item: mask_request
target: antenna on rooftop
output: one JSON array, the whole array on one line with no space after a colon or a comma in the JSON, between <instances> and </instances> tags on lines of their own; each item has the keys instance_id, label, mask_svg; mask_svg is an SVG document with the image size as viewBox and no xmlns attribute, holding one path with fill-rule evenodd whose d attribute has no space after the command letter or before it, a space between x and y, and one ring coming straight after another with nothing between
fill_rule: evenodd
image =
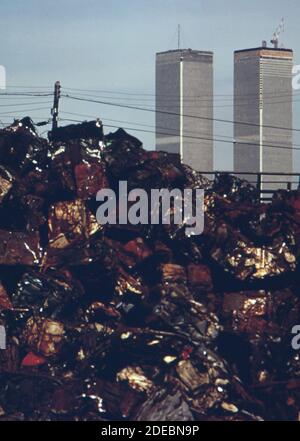
<instances>
[{"instance_id":1,"label":"antenna on rooftop","mask_svg":"<svg viewBox=\"0 0 300 441\"><path fill-rule=\"evenodd\" d=\"M180 49L181 41L181 26L182 25L178 24L177 34L178 40L178 50Z\"/></svg>"}]
</instances>

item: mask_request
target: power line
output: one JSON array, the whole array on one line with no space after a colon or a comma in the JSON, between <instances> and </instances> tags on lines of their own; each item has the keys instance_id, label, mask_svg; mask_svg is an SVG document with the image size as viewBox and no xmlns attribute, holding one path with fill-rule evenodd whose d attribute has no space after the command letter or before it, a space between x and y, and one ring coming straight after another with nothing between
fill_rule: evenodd
<instances>
[{"instance_id":1,"label":"power line","mask_svg":"<svg viewBox=\"0 0 300 441\"><path fill-rule=\"evenodd\" d=\"M220 95L216 94L212 95L205 95L189 97L185 97L185 103L192 103L189 105L185 104L185 107L194 107L193 103L209 102L213 101L212 105L205 107L218 108L231 108L235 106L240 107L248 106L250 101L257 101L257 94L253 93L251 94L244 94L239 96L235 95ZM155 94L151 97L141 98L145 94L138 93L106 91L100 89L98 91L104 93L114 93L119 95L122 94L122 97L96 95L97 98L100 98L113 100L118 99L118 100L135 101L136 106L140 105L143 106L145 105L144 101L155 101ZM292 97L292 103L300 102L300 101L293 98L293 94L284 92L280 93L266 92L265 95L270 95L270 100L265 99L265 104L280 104L289 103L290 101L281 100L277 101L271 100L272 96L276 99L287 97ZM45 92L27 91L25 92L10 92L0 93L0 96L14 97L23 96L39 96L43 97L52 96L54 92ZM162 95L159 96L165 96L169 98L163 98L163 102L175 103L178 98L172 98L172 94L166 95L168 94ZM219 100L221 102L232 101L233 97L234 97L245 102L225 104L219 104ZM98 89L87 89L65 88L70 90L93 91ZM87 93L79 93L76 95L87 97L95 97L95 95L91 95ZM218 96L224 96L228 98L217 99ZM131 94L139 97L132 98ZM142 104L138 103L142 100ZM210 98L205 99L205 96ZM254 98L248 98L252 96Z\"/></svg>"},{"instance_id":2,"label":"power line","mask_svg":"<svg viewBox=\"0 0 300 441\"><path fill-rule=\"evenodd\" d=\"M212 138L202 137L198 136L184 135L184 138L189 138L198 140L202 140L234 144L234 140L227 140L216 138ZM129 130L133 131L146 133L157 134L168 136L177 136L173 133L161 132L142 129L131 127L123 127L124 130ZM263 144L262 147L275 148L287 150L300 150L300 148L296 148L285 146L269 144ZM245 142L238 142L238 144L254 146L260 147L261 143ZM71 119L67 118L60 118L60 120L65 121L78 122L82 122L82 120ZM105 127L116 128L118 130L119 126L105 124Z\"/></svg>"},{"instance_id":3,"label":"power line","mask_svg":"<svg viewBox=\"0 0 300 441\"><path fill-rule=\"evenodd\" d=\"M125 96L120 94L116 94L116 96L111 96L112 94L106 96L106 98L128 100L133 101L148 101L153 102L156 98L156 94L152 97L143 97L145 98L139 96L135 97L131 96ZM185 96L185 101L197 102L201 101L206 102L217 101L216 99L217 95L213 94L209 95L201 95ZM231 101L235 98L241 100L253 100L258 98L258 93L248 94L237 96L238 95L233 95L227 98L220 99L221 102ZM288 97L293 98L294 94L290 93L270 93L270 99L271 98L283 98ZM170 97L167 95L159 94L159 97L163 97L163 102L173 102L178 101L178 95L170 95ZM103 90L102 94L96 93L91 94L86 92L78 92L75 94L81 96L96 97L103 97L103 93L107 93ZM267 93L264 95L269 95ZM68 88L65 89L69 90ZM250 96L250 98L247 97Z\"/></svg>"},{"instance_id":4,"label":"power line","mask_svg":"<svg viewBox=\"0 0 300 441\"><path fill-rule=\"evenodd\" d=\"M51 86L50 85L46 86L41 86L33 85L27 86L29 85L14 85L8 84L10 85L6 85L6 88L16 88L33 89L47 89L51 90Z\"/></svg>"},{"instance_id":5,"label":"power line","mask_svg":"<svg viewBox=\"0 0 300 441\"><path fill-rule=\"evenodd\" d=\"M133 106L125 104L119 103L114 103L107 101L89 99L73 96L74 95L63 94L62 96L69 99L106 105L110 106L130 109L154 113L158 113L170 115L175 116L179 116L196 119L213 121L218 122L234 124L250 126L261 127L275 129L280 130L300 132L300 129L297 129L284 127L268 125L262 125L254 123L238 121L216 118L207 117L194 115L182 114L175 112L166 111L162 110L149 109L149 108Z\"/></svg>"},{"instance_id":6,"label":"power line","mask_svg":"<svg viewBox=\"0 0 300 441\"><path fill-rule=\"evenodd\" d=\"M96 103L124 108L129 108L129 109L145 111L156 113L161 113L173 115L180 116L180 114L174 112L170 112L161 110L157 110L134 106L131 106L120 103L114 103L110 102L84 98L68 95L62 95L65 97L71 99ZM204 117L193 115L182 115L186 117L201 119L206 119L214 121L230 123L235 123L240 124L260 127L260 125L252 123L244 122L236 122L229 120L213 118ZM188 138L200 140L206 140L219 142L234 143L234 140L226 140L219 138L211 138L196 136L188 135L184 135L185 138ZM127 130L132 130L147 133L154 133L163 135L168 136L178 136L178 134L174 133L153 131L140 129L136 128L128 127ZM27 106L33 104L49 104L46 102L28 102L26 103L16 103L12 104L0 105L0 107ZM293 148L286 146L270 144L263 144L264 147L277 148L284 149L293 150ZM300 131L299 129L290 129L282 127L276 126L262 125L265 127L276 129ZM239 141L238 144L242 145L259 146L260 144L253 142L249 142ZM41 110L42 108L37 109L24 109L27 111L32 111ZM116 126L112 126L106 125L109 127L118 127ZM295 151L300 149L294 148ZM158 128L164 130L164 128Z\"/></svg>"},{"instance_id":7,"label":"power line","mask_svg":"<svg viewBox=\"0 0 300 441\"><path fill-rule=\"evenodd\" d=\"M18 96L20 95L14 96L4 96L2 97L0 93L0 102L13 102L17 100L22 100L24 102L23 100L28 100L28 97L32 98L36 97L32 95L28 96ZM48 96L42 97L44 96L39 96L42 98L48 98Z\"/></svg>"},{"instance_id":8,"label":"power line","mask_svg":"<svg viewBox=\"0 0 300 441\"><path fill-rule=\"evenodd\" d=\"M132 92L117 90L94 89L88 88L80 88L64 87L65 90L70 90L82 92L98 92L106 94L112 94L130 96L141 96L150 97L149 100L154 99L156 95L156 93ZM222 97L222 102L226 99L229 100L235 97L241 99L243 99L249 96L257 97L257 93L240 94L213 94L190 97L189 99L194 100L207 98L208 102L211 98ZM50 93L51 87L47 86L34 86L10 85L6 88L10 88L39 89L48 89L49 93L43 92L45 91L37 92L36 91L16 92L17 93L26 93L33 94L37 93L42 94L53 95L53 92ZM282 97L291 97L295 95L300 95L300 91L288 92L281 91L280 93L276 92L265 92L264 94L265 96ZM160 96L172 97L176 98L177 94L160 94Z\"/></svg>"},{"instance_id":9,"label":"power line","mask_svg":"<svg viewBox=\"0 0 300 441\"><path fill-rule=\"evenodd\" d=\"M96 92L114 94L120 95L139 96L147 96L154 97L157 95L154 93L128 92L123 91L119 91L100 89L86 89L78 88L64 87L65 90L71 90L85 92ZM226 97L230 98L237 97L257 96L257 93L251 93L247 94L216 94L202 95L197 97L202 98L207 97L205 98L211 99L211 97ZM265 92L265 95L269 95L278 97L281 96L292 96L298 92L289 93L291 92L284 93L286 92L277 93L279 92ZM178 95L174 93L175 94L160 94L160 96L175 97ZM300 94L299 90L298 94Z\"/></svg>"},{"instance_id":10,"label":"power line","mask_svg":"<svg viewBox=\"0 0 300 441\"><path fill-rule=\"evenodd\" d=\"M38 92L2 92L1 91L0 96L25 96L29 97L34 96L41 97L45 96L45 97L53 95L53 93L48 93L42 92L36 93Z\"/></svg>"},{"instance_id":11,"label":"power line","mask_svg":"<svg viewBox=\"0 0 300 441\"><path fill-rule=\"evenodd\" d=\"M194 108L202 103L212 102L212 105L206 104L205 107L208 108L221 108L244 107L249 106L249 101L258 101L258 97L253 98L243 102L227 104L220 104L213 102L215 100L207 100L199 98L200 99L185 97L184 100L184 108ZM83 97L116 100L120 101L120 100L128 102L129 101L133 102L134 105L139 106L145 106L149 101L151 106L155 105L154 99L145 99L141 100L140 98L106 96L85 94L77 93L77 96ZM283 104L293 103L300 102L300 100L286 100L274 101L264 100L264 104L268 105ZM178 99L169 99L167 100L163 98L161 101L162 105L166 104L166 107L178 103ZM154 107L148 106L148 108L154 108Z\"/></svg>"},{"instance_id":12,"label":"power line","mask_svg":"<svg viewBox=\"0 0 300 441\"><path fill-rule=\"evenodd\" d=\"M147 127L155 129L168 130L176 131L177 129L168 128L160 126L156 126L148 124L138 123L137 122L120 120L105 118L101 118L102 121L117 122L123 124L134 124L138 126ZM63 114L67 114L77 116L82 116L92 118L99 118L99 116L94 114L87 114L71 112L63 111L61 113ZM184 138L188 136L187 133L189 134L193 134L193 133L198 135L198 132L189 130L185 131L183 136ZM231 142L234 143L234 141L231 136L224 135L220 135L216 134L216 136L220 136L224 138L230 138ZM179 136L180 134L178 131L174 133L172 133L172 136ZM296 147L300 147L300 144L292 144ZM274 144L274 148L277 145L272 143L272 147ZM280 142L278 145L281 146ZM157 133L156 130L155 133ZM253 145L252 142L251 145Z\"/></svg>"},{"instance_id":13,"label":"power line","mask_svg":"<svg viewBox=\"0 0 300 441\"><path fill-rule=\"evenodd\" d=\"M233 140L226 140L218 138L211 138L191 136L190 135L186 136L184 134L183 138L189 138L193 139L210 141L227 143L231 144L235 144ZM129 130L147 133L150 133L163 135L170 136L174 136L174 134L167 133L163 132L159 132L142 129L138 129L128 127L124 127L124 130ZM275 148L289 150L300 150L300 146L299 148L294 148L292 147L267 144L263 144L262 147ZM238 144L254 146L260 147L260 143L259 143L238 142ZM106 125L107 127L118 128L120 128L118 126Z\"/></svg>"},{"instance_id":14,"label":"power line","mask_svg":"<svg viewBox=\"0 0 300 441\"><path fill-rule=\"evenodd\" d=\"M5 104L0 104L0 107L14 107L25 106L39 104L51 104L51 102L40 101L36 102L37 101L33 102L21 103Z\"/></svg>"},{"instance_id":15,"label":"power line","mask_svg":"<svg viewBox=\"0 0 300 441\"><path fill-rule=\"evenodd\" d=\"M104 118L100 118L102 122L103 121L115 122L123 124L135 124L135 125L143 127L147 127L155 129L170 130L176 130L178 129L166 128L166 127L150 125L151 124L138 123L135 121L127 121L114 119ZM87 114L77 113L73 112L61 111L62 114L67 114L77 116L81 116L91 118L99 118L99 115L91 114ZM194 134L192 133L196 134L199 132L189 130L184 133ZM231 136L223 135L215 135L217 136L221 136L225 138L229 138L232 139L232 137ZM179 132L172 134L175 136L179 136Z\"/></svg>"},{"instance_id":16,"label":"power line","mask_svg":"<svg viewBox=\"0 0 300 441\"><path fill-rule=\"evenodd\" d=\"M27 112L36 111L45 110L49 110L49 107L36 107L38 108L23 109ZM2 115L14 118L15 116L16 118L16 114L14 115L8 114L5 112L0 112L0 115ZM16 112L19 113L21 112Z\"/></svg>"}]
</instances>

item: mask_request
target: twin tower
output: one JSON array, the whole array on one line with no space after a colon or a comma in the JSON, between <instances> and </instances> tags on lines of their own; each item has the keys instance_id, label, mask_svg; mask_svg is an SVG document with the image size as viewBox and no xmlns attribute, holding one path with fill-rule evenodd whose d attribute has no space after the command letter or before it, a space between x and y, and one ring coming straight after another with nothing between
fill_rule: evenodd
<instances>
[{"instance_id":1,"label":"twin tower","mask_svg":"<svg viewBox=\"0 0 300 441\"><path fill-rule=\"evenodd\" d=\"M234 172L244 172L247 179L247 172L261 172L292 173L292 81L293 51L289 49L268 48L264 42L261 47L235 51L234 56L234 94L233 101L234 109L232 117L234 134ZM213 61L213 52L184 49L156 53L156 149L180 154L183 162L200 171L209 172L214 170L213 158L214 142L213 128L214 124ZM230 144L226 143L223 150L225 156ZM280 181L282 177L278 176L275 180ZM223 138L218 133L218 140Z\"/></svg>"}]
</instances>

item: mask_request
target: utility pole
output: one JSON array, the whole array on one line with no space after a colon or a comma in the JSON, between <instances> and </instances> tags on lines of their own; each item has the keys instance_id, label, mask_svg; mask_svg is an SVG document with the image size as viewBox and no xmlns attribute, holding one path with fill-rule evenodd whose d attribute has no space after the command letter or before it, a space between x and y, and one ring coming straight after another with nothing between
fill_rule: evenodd
<instances>
[{"instance_id":1,"label":"utility pole","mask_svg":"<svg viewBox=\"0 0 300 441\"><path fill-rule=\"evenodd\" d=\"M60 95L60 90L61 88L60 81L56 81L54 87L54 98L53 107L51 111L52 117L52 130L55 130L58 126L58 111Z\"/></svg>"}]
</instances>

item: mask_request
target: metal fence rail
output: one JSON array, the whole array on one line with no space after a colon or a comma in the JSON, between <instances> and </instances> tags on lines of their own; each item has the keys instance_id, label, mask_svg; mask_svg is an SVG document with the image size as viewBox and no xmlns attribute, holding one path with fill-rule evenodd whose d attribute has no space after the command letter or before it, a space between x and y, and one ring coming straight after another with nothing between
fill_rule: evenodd
<instances>
[{"instance_id":1,"label":"metal fence rail","mask_svg":"<svg viewBox=\"0 0 300 441\"><path fill-rule=\"evenodd\" d=\"M218 171L208 172L200 171L200 173L206 175L209 179L213 180L217 174L226 174L235 176L243 178L247 175L247 181L259 190L260 196L262 202L266 201L270 201L274 192L278 189L283 189L288 190L297 189L300 185L300 173L292 173L258 172L244 172L222 171Z\"/></svg>"}]
</instances>

